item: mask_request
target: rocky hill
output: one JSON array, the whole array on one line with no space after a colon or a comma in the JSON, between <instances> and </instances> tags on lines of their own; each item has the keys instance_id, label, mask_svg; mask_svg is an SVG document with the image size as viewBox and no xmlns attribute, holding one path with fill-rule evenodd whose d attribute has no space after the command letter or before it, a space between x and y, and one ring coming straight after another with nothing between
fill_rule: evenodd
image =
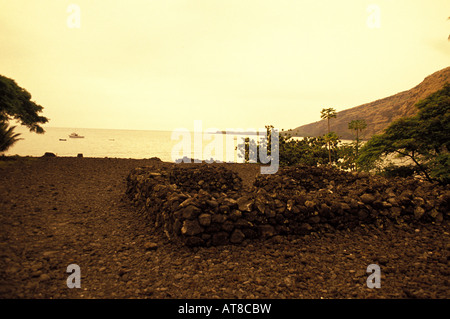
<instances>
[{"instance_id":1,"label":"rocky hill","mask_svg":"<svg viewBox=\"0 0 450 319\"><path fill-rule=\"evenodd\" d=\"M367 128L364 132L363 138L370 138L372 135L380 133L393 121L399 118L416 115L417 109L414 104L442 88L446 82L450 82L450 66L428 76L417 86L409 90L398 93L392 96L341 111L337 113L337 118L332 119L332 131L336 132L342 139L354 139L353 133L348 128L348 124L351 120L364 119L367 124ZM326 121L322 120L295 128L291 131L291 135L296 136L318 136L327 133L327 126Z\"/></svg>"}]
</instances>

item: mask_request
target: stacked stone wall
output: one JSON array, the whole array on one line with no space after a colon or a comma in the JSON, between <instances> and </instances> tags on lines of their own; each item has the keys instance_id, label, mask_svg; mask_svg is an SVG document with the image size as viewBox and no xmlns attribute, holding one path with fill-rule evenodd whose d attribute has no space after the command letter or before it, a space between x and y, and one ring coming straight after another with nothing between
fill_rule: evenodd
<instances>
[{"instance_id":1,"label":"stacked stone wall","mask_svg":"<svg viewBox=\"0 0 450 319\"><path fill-rule=\"evenodd\" d=\"M349 173L330 168L298 166L281 169L275 174L258 176L251 188L243 188L242 180L237 173L220 166L201 164L186 166L182 164L174 164L161 167L143 167L132 170L127 178L127 195L148 221L164 232L170 240L180 240L188 246L205 246L231 244L237 244L259 238L265 239L277 235L298 235L321 231L355 227L372 224L378 227L383 227L394 224L428 222L440 223L449 217L450 195L449 188L411 178L388 179L377 176Z\"/></svg>"}]
</instances>

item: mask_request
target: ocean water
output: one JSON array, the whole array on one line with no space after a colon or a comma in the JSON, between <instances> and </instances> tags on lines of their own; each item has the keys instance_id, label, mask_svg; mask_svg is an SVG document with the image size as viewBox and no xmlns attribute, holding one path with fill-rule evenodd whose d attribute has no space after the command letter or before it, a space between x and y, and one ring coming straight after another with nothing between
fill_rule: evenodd
<instances>
[{"instance_id":1,"label":"ocean water","mask_svg":"<svg viewBox=\"0 0 450 319\"><path fill-rule=\"evenodd\" d=\"M84 157L111 158L128 158L139 159L157 157L166 162L172 162L185 157L206 160L212 159L216 161L240 163L244 162L242 148L236 148L243 144L245 138L255 139L255 135L231 134L215 134L202 132L200 136L195 136L191 131L187 140L179 134L169 131L101 129L67 128L46 127L44 134L31 133L26 127L17 125L14 132L21 133L20 140L4 154L9 155L32 156L41 156L48 152L61 156L74 157L81 153ZM70 133L76 133L85 138L69 138ZM293 139L301 139L300 136ZM342 141L345 143L350 141Z\"/></svg>"},{"instance_id":2,"label":"ocean water","mask_svg":"<svg viewBox=\"0 0 450 319\"><path fill-rule=\"evenodd\" d=\"M244 160L239 156L240 152L235 147L243 142L244 136L238 134L227 137L223 134L211 134L203 133L203 137L199 140L194 138L194 134L190 133L189 144L183 144L185 148L181 150L182 136L175 136L172 140L172 131L117 130L113 129L105 129L61 128L47 127L44 134L30 133L26 127L17 126L15 130L24 139L19 141L4 154L9 155L32 156L42 156L46 152L51 152L59 156L68 156L73 157L80 153L85 157L133 158L137 159L157 157L164 161L172 162L185 156L204 160L209 159L224 161L239 162ZM211 151L214 139L222 141L223 150ZM70 138L69 135L74 132L85 138ZM195 139L198 143L193 145Z\"/></svg>"}]
</instances>

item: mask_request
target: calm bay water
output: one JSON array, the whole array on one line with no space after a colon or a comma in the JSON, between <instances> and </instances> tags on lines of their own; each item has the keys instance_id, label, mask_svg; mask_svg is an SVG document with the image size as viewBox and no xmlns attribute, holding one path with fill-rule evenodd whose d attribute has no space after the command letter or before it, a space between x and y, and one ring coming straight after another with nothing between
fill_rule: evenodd
<instances>
[{"instance_id":1,"label":"calm bay water","mask_svg":"<svg viewBox=\"0 0 450 319\"><path fill-rule=\"evenodd\" d=\"M76 157L80 152L84 157L111 158L130 158L139 159L157 157L164 161L171 162L184 157L180 148L181 136L177 135L172 141L172 131L157 131L102 129L95 129L57 128L47 127L44 134L30 133L26 127L17 125L14 132L20 133L22 139L7 151L5 155L36 156L42 156L46 152L50 152L60 156ZM227 162L243 162L243 158L239 155L243 153L235 148L238 144L242 144L246 136L239 134L228 135L222 134L209 134L204 131L201 143L202 149L194 147L194 133L190 133L190 153L187 157L199 159L212 159ZM211 152L213 141L220 142L222 149L221 153L215 149ZM85 138L69 138L70 133L76 133ZM174 149L180 150L172 154ZM253 139L254 135L249 137Z\"/></svg>"},{"instance_id":2,"label":"calm bay water","mask_svg":"<svg viewBox=\"0 0 450 319\"><path fill-rule=\"evenodd\" d=\"M19 141L5 153L8 155L33 156L41 156L46 152L50 152L54 153L58 156L77 156L78 153L82 153L84 157L91 157L132 158L139 159L146 158L157 157L164 161L172 161L183 157L182 151L178 152L179 156L172 157L172 151L177 144L180 144L181 137L172 141L172 131L115 130L107 129L97 129L55 128L49 127L45 128L46 132L42 134L31 133L24 127L17 126L15 131L22 134L20 137L25 139ZM212 158L224 161L231 158L235 162L242 162L242 159L238 157L235 147L238 143L242 143L243 136L234 135L232 139L226 139L223 135L223 154L222 159L218 155L206 156L205 147L212 142L206 139L206 132L204 135L205 139L202 143L204 152L194 152L194 140L193 133L191 133L191 158L208 159ZM70 138L69 135L74 132L85 138Z\"/></svg>"}]
</instances>

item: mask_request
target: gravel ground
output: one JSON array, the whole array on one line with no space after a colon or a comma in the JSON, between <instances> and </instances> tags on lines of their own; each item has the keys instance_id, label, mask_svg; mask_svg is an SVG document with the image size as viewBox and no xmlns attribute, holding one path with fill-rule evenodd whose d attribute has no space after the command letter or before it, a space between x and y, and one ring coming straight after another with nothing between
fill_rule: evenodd
<instances>
[{"instance_id":1,"label":"gravel ground","mask_svg":"<svg viewBox=\"0 0 450 319\"><path fill-rule=\"evenodd\" d=\"M245 246L224 246L194 249L167 241L163 234L144 223L134 209L124 197L126 177L132 168L156 162L150 160L73 158L22 158L15 160L0 162L0 298L262 298L390 298L450 298L450 229L448 221L441 225L425 224L378 229L371 226L348 230L294 237L275 237L267 241L255 241ZM368 289L366 267L371 264L378 264L381 268L381 289ZM66 282L69 275L66 270L69 264L78 264L81 270L81 289L68 289ZM248 185L259 171L255 165L232 164L230 168L237 171Z\"/></svg>"}]
</instances>

